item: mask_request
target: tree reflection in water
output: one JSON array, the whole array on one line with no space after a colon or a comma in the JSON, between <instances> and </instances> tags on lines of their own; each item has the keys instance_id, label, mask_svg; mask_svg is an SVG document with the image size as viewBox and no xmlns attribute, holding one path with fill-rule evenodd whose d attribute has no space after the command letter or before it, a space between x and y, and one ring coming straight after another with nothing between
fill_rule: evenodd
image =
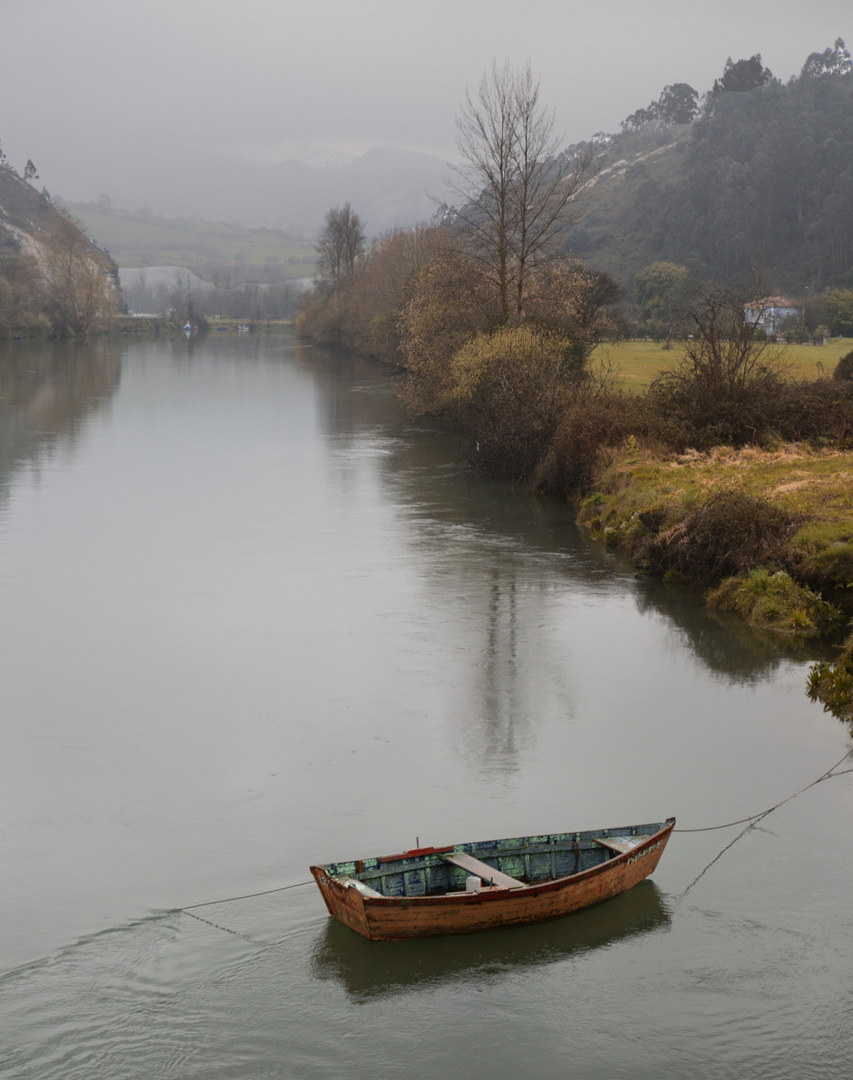
<instances>
[{"instance_id":1,"label":"tree reflection in water","mask_svg":"<svg viewBox=\"0 0 853 1080\"><path fill-rule=\"evenodd\" d=\"M120 344L109 340L100 340L93 342L76 341L19 343L0 344L0 501L6 497L14 474L27 466L36 470L61 441L72 444L78 439L87 421L107 406L118 388L120 372Z\"/></svg>"}]
</instances>

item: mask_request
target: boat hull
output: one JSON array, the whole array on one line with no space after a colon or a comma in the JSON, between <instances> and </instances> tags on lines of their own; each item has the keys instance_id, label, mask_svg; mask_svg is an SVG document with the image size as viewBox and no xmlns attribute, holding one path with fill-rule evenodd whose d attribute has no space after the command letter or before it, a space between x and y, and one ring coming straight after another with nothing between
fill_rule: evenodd
<instances>
[{"instance_id":1,"label":"boat hull","mask_svg":"<svg viewBox=\"0 0 853 1080\"><path fill-rule=\"evenodd\" d=\"M513 888L485 887L479 892L456 892L441 896L367 896L351 885L342 883L321 866L312 866L311 870L330 914L355 931L372 940L389 940L476 932L529 924L559 918L602 902L634 887L655 871L676 821L668 819L659 829L623 853L616 853L600 864L568 876Z\"/></svg>"}]
</instances>

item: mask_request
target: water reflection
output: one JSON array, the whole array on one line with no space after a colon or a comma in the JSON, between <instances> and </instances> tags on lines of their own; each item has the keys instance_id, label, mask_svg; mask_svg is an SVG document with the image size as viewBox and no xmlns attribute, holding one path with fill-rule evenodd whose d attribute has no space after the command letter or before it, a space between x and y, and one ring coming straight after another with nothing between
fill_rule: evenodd
<instances>
[{"instance_id":1,"label":"water reflection","mask_svg":"<svg viewBox=\"0 0 853 1080\"><path fill-rule=\"evenodd\" d=\"M515 580L503 583L499 568L493 567L491 573L492 581L488 592L485 633L481 663L477 665L477 691L482 704L483 730L475 735L474 746L482 746L483 763L496 762L516 767L519 748L516 727L517 718L524 717L523 701L519 691L520 675L518 663L518 610L516 584Z\"/></svg>"},{"instance_id":2,"label":"water reflection","mask_svg":"<svg viewBox=\"0 0 853 1080\"><path fill-rule=\"evenodd\" d=\"M656 579L638 577L635 588L638 608L641 613L656 612L665 616L674 627L681 631L684 641L707 668L734 684L749 685L772 680L782 664L790 658L804 660L827 654L827 647L817 643L761 633L750 628L739 618L707 608L699 595L681 587L667 585Z\"/></svg>"},{"instance_id":3,"label":"water reflection","mask_svg":"<svg viewBox=\"0 0 853 1080\"><path fill-rule=\"evenodd\" d=\"M453 617L466 651L466 662L453 687L454 730L458 751L479 776L506 777L517 773L524 750L532 744L537 728L550 717L575 718L578 673L572 670L576 642L556 632L565 598L592 605L617 593L632 595L640 615L659 614L669 629L707 669L729 684L749 686L774 679L790 657L802 660L819 654L819 649L758 634L737 620L710 611L696 593L636 575L633 568L581 534L576 525L574 507L554 500L518 499L511 485L483 480L460 465L462 447L453 433L410 425L387 401L393 375L328 349L295 349L298 364L317 374L318 414L331 448L326 462L343 494L367 462L386 490L404 541L430 573L423 578L424 610ZM534 670L538 681L534 688L527 681Z\"/></svg>"},{"instance_id":4,"label":"water reflection","mask_svg":"<svg viewBox=\"0 0 853 1080\"><path fill-rule=\"evenodd\" d=\"M294 354L305 370L323 368L323 420L327 430L351 449L370 438L376 450L377 469L383 480L396 493L401 514L409 528L411 542L424 548L424 556L441 559L449 539L454 541L453 563L465 562L466 550L472 564L482 559L483 542L498 546L508 555L516 551L551 559L555 574L583 581L585 588L598 582L606 589L615 574L634 575L631 567L581 535L574 522L574 508L556 501L530 499L522 513L509 485L482 480L455 463L462 457L459 441L452 433L411 427L401 415L389 414L385 395L394 377L330 349L308 349L298 345ZM750 683L770 678L789 654L803 660L822 651L813 644L790 641L752 631L740 621L709 611L695 593L636 575L634 590L640 613L659 612L681 630L695 654L712 670L737 682ZM517 630L511 597L520 582L504 577L500 600L511 656ZM489 607L487 635L494 645L499 621L494 603Z\"/></svg>"},{"instance_id":5,"label":"water reflection","mask_svg":"<svg viewBox=\"0 0 853 1080\"><path fill-rule=\"evenodd\" d=\"M413 990L431 989L465 980L475 981L479 988L544 965L559 962L670 926L670 915L656 884L646 880L629 892L590 909L559 920L528 927L461 936L397 942L370 942L331 918L319 936L312 954L312 973L316 978L338 982L352 999L363 1000Z\"/></svg>"},{"instance_id":6,"label":"water reflection","mask_svg":"<svg viewBox=\"0 0 853 1080\"><path fill-rule=\"evenodd\" d=\"M13 474L26 465L37 467L60 441L73 442L79 435L84 421L105 407L112 399L119 385L120 367L116 344L106 341L93 342L46 342L17 344L0 347L0 498L7 494Z\"/></svg>"}]
</instances>

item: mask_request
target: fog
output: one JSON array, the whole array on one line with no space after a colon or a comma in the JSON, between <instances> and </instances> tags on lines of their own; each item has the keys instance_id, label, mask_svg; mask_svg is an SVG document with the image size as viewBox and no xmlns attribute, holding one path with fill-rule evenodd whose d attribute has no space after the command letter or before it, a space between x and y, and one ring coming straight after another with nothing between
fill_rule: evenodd
<instances>
[{"instance_id":1,"label":"fog","mask_svg":"<svg viewBox=\"0 0 853 1080\"><path fill-rule=\"evenodd\" d=\"M454 117L467 86L474 88L493 59L532 64L566 142L580 141L599 131L616 131L625 116L656 98L665 84L685 81L703 93L721 73L726 60L761 53L764 63L783 80L798 72L808 53L829 47L839 35L853 45L853 18L848 0L696 4L675 0L616 0L595 4L566 0L470 0L424 4L401 0L319 0L299 6L275 0L136 0L39 0L3 0L0 140L11 164L20 171L31 158L39 171L38 184L68 200L87 201L107 193L117 207L288 227L300 219L298 189L282 184L282 207L275 208L273 165L295 160L312 165L340 165L372 148L389 146L448 159L454 155ZM329 197L346 197L346 183L329 190ZM257 183L272 191L267 199L252 194Z\"/></svg>"}]
</instances>

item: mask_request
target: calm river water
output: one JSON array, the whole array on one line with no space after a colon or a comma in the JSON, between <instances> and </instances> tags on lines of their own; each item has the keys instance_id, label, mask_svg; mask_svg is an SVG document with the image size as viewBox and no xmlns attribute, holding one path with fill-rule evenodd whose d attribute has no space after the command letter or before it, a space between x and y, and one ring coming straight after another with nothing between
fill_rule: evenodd
<instances>
[{"instance_id":1,"label":"calm river water","mask_svg":"<svg viewBox=\"0 0 853 1080\"><path fill-rule=\"evenodd\" d=\"M76 1080L365 1077L798 1078L849 1077L853 1046L853 774L819 784L760 822L709 866L741 830L675 834L654 878L619 899L552 925L454 939L376 945L331 922L313 885L195 909L204 922L176 908L306 882L309 862L382 854L413 846L678 817L680 829L722 824L765 809L816 778L852 748L849 731L804 698L809 655L786 654L704 611L688 594L642 579L577 533L568 507L529 500L464 472L452 437L408 424L396 411L386 373L290 340L249 338L86 347L8 345L0 354L0 972L0 1076L24 1080Z\"/></svg>"}]
</instances>

